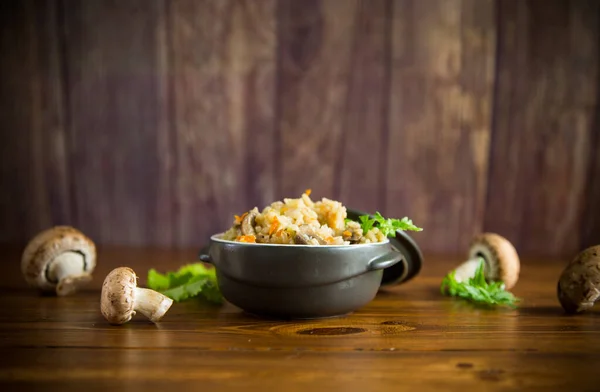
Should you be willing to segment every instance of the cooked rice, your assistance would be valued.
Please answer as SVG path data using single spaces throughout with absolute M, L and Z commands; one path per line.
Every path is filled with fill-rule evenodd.
M 352 221 L 344 221 L 347 217 L 347 209 L 340 202 L 325 198 L 315 202 L 310 197 L 310 190 L 308 190 L 297 199 L 285 198 L 281 201 L 276 201 L 259 212 L 257 207 L 245 213 L 241 216 L 235 216 L 232 227 L 224 234 L 223 238 L 231 241 L 283 244 L 299 244 L 297 235 L 308 233 L 306 245 L 349 245 L 353 243 L 370 243 L 386 241 L 385 235 L 377 228 L 370 229 L 367 233 L 363 233 L 359 223 Z M 249 214 L 256 214 L 255 223 L 253 227 L 254 232 L 250 234 L 242 232 L 242 223 Z

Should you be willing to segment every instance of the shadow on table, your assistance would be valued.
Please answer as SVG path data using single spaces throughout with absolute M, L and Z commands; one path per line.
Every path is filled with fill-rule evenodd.
M 519 314 L 528 316 L 553 317 L 583 317 L 587 316 L 598 317 L 600 316 L 599 310 L 595 309 L 583 313 L 575 314 L 570 314 L 566 313 L 560 305 L 554 306 L 542 306 L 522 307 L 518 309 Z

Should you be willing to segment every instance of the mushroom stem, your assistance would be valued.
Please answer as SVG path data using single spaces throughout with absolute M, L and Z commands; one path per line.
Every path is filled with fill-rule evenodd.
M 48 268 L 48 279 L 53 282 L 57 282 L 56 291 L 57 295 L 62 296 L 68 295 L 76 291 L 80 287 L 88 283 L 92 279 L 91 274 L 85 272 L 85 262 L 84 257 L 81 253 L 69 251 L 56 257 L 51 263 Z
M 472 258 L 468 260 L 460 265 L 454 270 L 455 274 L 455 280 L 460 283 L 466 281 L 470 278 L 474 277 L 477 269 L 481 261 L 484 260 L 484 272 L 488 268 L 487 263 L 484 258 L 480 257 L 475 257 L 477 258 Z
M 160 293 L 150 289 L 136 287 L 135 289 L 134 302 L 134 311 L 138 311 L 155 323 L 161 319 L 171 306 L 173 301 L 172 299 Z

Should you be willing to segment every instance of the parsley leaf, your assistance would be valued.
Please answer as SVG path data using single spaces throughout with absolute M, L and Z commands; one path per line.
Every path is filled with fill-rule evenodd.
M 407 216 L 401 219 L 385 218 L 377 211 L 374 216 L 364 215 L 359 216 L 359 219 L 363 233 L 366 233 L 374 227 L 378 228 L 386 237 L 395 237 L 398 230 L 422 231 L 424 229 L 417 227 Z
M 223 299 L 217 284 L 215 268 L 206 268 L 202 263 L 194 263 L 182 266 L 179 270 L 162 274 L 153 269 L 148 270 L 147 284 L 150 289 L 157 291 L 178 302 L 194 297 L 201 296 L 211 302 L 218 303 L 222 303 Z
M 505 290 L 504 282 L 487 282 L 484 273 L 484 261 L 480 259 L 480 263 L 473 277 L 464 282 L 457 282 L 455 278 L 455 271 L 450 272 L 443 280 L 440 288 L 442 295 L 446 295 L 458 297 L 482 306 L 507 306 L 512 308 L 516 308 L 516 302 L 521 301 L 511 293 Z

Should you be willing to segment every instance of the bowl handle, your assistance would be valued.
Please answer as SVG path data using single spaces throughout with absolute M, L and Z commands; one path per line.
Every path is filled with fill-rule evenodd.
M 415 241 L 404 231 L 398 230 L 394 238 L 390 238 L 391 246 L 403 255 L 401 262 L 393 266 L 384 270 L 381 286 L 389 286 L 403 284 L 412 279 L 419 274 L 423 264 L 423 256 L 419 247 Z M 347 211 L 349 219 L 358 220 L 359 215 L 366 215 L 368 213 L 348 208 Z
M 396 251 L 391 251 L 381 256 L 379 256 L 370 261 L 367 266 L 368 270 L 374 270 L 385 269 L 394 265 L 401 261 L 403 257 L 401 253 Z
M 209 252 L 210 246 L 206 246 L 202 248 L 201 249 L 199 253 L 198 258 L 198 259 L 203 262 L 212 264 L 212 260 L 209 254 Z

